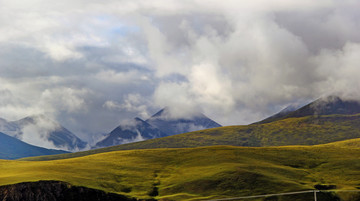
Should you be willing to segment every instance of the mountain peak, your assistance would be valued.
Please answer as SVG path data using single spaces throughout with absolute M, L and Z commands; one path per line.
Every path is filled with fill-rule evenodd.
M 326 115 L 338 114 L 349 115 L 356 114 L 360 113 L 360 103 L 355 100 L 347 100 L 340 97 L 332 95 L 332 96 L 323 97 L 316 100 L 296 110 L 282 111 L 277 114 L 263 120 L 257 123 L 268 123 L 270 122 L 288 118 L 309 116 Z
M 87 143 L 78 138 L 78 137 L 55 121 L 42 114 L 37 115 L 31 115 L 16 121 L 7 122 L 6 120 L 1 123 L 0 127 L 0 131 L 8 135 L 16 138 L 24 142 L 37 146 L 54 149 L 64 149 L 68 151 L 73 151 L 82 150 L 86 148 Z
M 130 121 L 124 122 L 109 133 L 105 138 L 98 142 L 96 144 L 93 148 L 105 147 L 110 146 L 127 143 L 141 141 L 143 140 L 157 138 L 166 136 L 165 135 L 165 134 L 155 127 L 151 125 L 145 121 L 137 117 Z
M 178 118 L 171 115 L 170 107 L 165 107 L 153 115 L 145 121 L 137 117 L 131 121 L 127 121 L 123 123 L 110 132 L 107 137 L 97 143 L 94 148 L 111 146 L 133 142 L 142 140 L 162 137 L 198 130 L 216 127 L 221 127 L 221 126 L 201 113 L 195 116 L 191 115 Z
M 188 119 L 190 120 L 196 118 L 207 118 L 206 116 L 197 110 L 193 110 L 189 112 L 184 111 L 180 111 L 182 110 L 178 108 L 171 108 L 167 106 L 166 106 L 150 117 L 149 119 L 155 119 L 157 118 L 170 120 L 172 119 L 176 120 L 181 119 Z
M 309 104 L 291 113 L 291 116 L 296 117 L 315 115 L 321 115 L 342 114 L 346 114 L 348 115 L 360 113 L 360 104 L 358 101 L 352 100 L 347 100 L 337 96 L 330 96 L 326 97 L 320 98 Z
M 189 132 L 197 130 L 207 129 L 208 128 L 221 127 L 221 125 L 210 119 L 201 113 L 191 114 L 188 116 L 184 116 L 176 118 L 172 115 L 169 107 L 165 107 L 148 119 L 147 118 L 146 122 L 158 128 L 167 135 L 172 135 Z

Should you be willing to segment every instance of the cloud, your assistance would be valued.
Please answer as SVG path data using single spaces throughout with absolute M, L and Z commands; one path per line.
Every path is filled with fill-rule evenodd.
M 41 102 L 40 104 L 44 105 L 48 104 L 57 109 L 56 110 L 55 112 L 62 112 L 72 113 L 80 111 L 83 112 L 87 109 L 85 96 L 89 95 L 92 92 L 86 89 L 79 89 L 67 88 L 63 88 L 47 89 L 42 92 L 41 97 Z
M 109 100 L 104 103 L 103 107 L 109 110 L 121 111 L 124 110 L 129 112 L 133 112 L 139 114 L 140 117 L 146 119 L 150 117 L 147 104 L 148 105 L 152 104 L 150 103 L 143 97 L 139 94 L 127 94 L 124 98 L 122 103 L 121 104 L 115 101 Z
M 48 140 L 49 138 L 50 133 L 54 131 L 59 128 L 59 125 L 51 121 L 47 120 L 41 116 L 34 116 L 33 120 L 35 121 L 33 122 L 27 122 L 24 124 L 20 125 L 21 132 L 21 136 L 20 139 L 25 142 L 33 145 L 47 148 L 52 149 L 59 149 L 68 150 L 68 147 L 56 147 L 52 142 Z
M 189 1 L 163 0 L 149 1 L 111 0 L 101 1 L 67 0 L 55 3 L 42 0 L 2 2 L 0 9 L 0 25 L 2 29 L 0 36 L 0 116 L 12 120 L 29 115 L 42 113 L 50 116 L 81 137 L 90 140 L 96 136 L 108 132 L 124 120 L 138 116 L 144 118 L 166 106 L 170 106 L 175 116 L 184 116 L 202 112 L 224 125 L 252 123 L 278 111 L 294 102 L 306 102 L 327 94 L 338 94 L 351 98 L 360 98 L 357 91 L 359 84 L 357 67 L 360 41 L 359 2 L 355 0 L 338 1 L 334 0 L 304 1 L 265 0 L 243 1 Z
M 325 50 L 312 59 L 317 67 L 318 65 L 317 72 L 321 76 L 322 80 L 318 84 L 319 91 L 321 90 L 325 94 L 333 94 L 338 95 L 345 98 L 356 100 L 360 100 L 360 93 L 358 90 L 360 86 L 360 81 L 357 76 L 360 72 L 360 68 L 357 66 L 360 62 L 360 58 L 358 56 L 360 53 L 360 43 L 346 43 L 342 49 L 334 50 Z

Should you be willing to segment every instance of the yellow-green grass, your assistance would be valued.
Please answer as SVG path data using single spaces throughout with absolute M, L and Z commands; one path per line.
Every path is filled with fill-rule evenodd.
M 45 161 L 16 161 L 0 160 L 0 185 L 17 183 L 26 181 L 49 180 L 58 180 L 68 182 L 74 185 L 84 186 L 122 194 L 139 198 L 148 198 L 153 197 L 166 200 L 200 200 L 213 198 L 230 197 L 294 191 L 313 189 L 315 184 L 329 184 L 336 185 L 338 189 L 356 189 L 360 187 L 360 149 L 354 144 L 359 144 L 360 140 L 353 140 L 349 142 L 341 142 L 323 145 L 309 146 L 264 147 L 260 148 L 252 147 L 217 146 L 193 148 L 128 150 L 103 153 L 68 159 Z M 299 201 L 305 198 L 300 196 Z
M 245 146 L 258 147 L 293 145 L 311 145 L 322 144 L 356 138 L 360 138 L 360 114 L 355 115 L 340 115 L 312 116 L 297 118 L 291 118 L 264 124 L 256 124 L 241 126 L 231 126 L 209 129 L 171 136 L 162 138 L 154 139 L 133 143 L 76 153 L 46 156 L 31 158 L 27 158 L 24 160 L 50 160 L 76 157 L 112 151 L 123 150 L 142 149 L 165 148 L 183 148 L 220 145 Z

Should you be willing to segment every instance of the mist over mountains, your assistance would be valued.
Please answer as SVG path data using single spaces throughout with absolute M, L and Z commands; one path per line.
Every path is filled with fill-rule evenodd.
M 157 138 L 210 128 L 218 127 L 222 126 L 201 113 L 197 113 L 186 115 L 182 117 L 172 115 L 170 108 L 166 107 L 149 118 L 145 121 L 137 117 L 131 120 L 126 121 L 98 140 L 91 148 L 96 148 L 105 147 L 134 142 Z M 33 115 L 14 121 L 9 121 L 0 118 L 0 131 L 10 136 L 32 145 L 52 149 L 59 149 L 74 152 L 89 149 L 91 146 L 90 142 L 86 142 L 82 140 L 73 133 L 61 125 L 57 122 L 50 119 L 44 115 Z
M 8 121 L 4 119 L 0 119 L 0 132 L 4 133 L 10 136 L 29 144 L 50 149 L 59 149 L 73 152 L 94 148 L 106 147 L 158 138 L 205 129 L 220 127 L 222 126 L 199 112 L 193 112 L 187 115 L 180 116 L 168 107 L 165 107 L 144 121 L 139 117 L 123 122 L 109 133 L 105 135 L 92 145 L 82 140 L 63 126 L 43 115 L 37 115 L 31 116 L 15 121 Z M 345 99 L 335 96 L 327 96 L 318 99 L 304 106 L 297 104 L 291 104 L 280 112 L 261 121 L 253 124 L 261 124 L 268 123 L 284 119 L 311 116 L 318 116 L 338 114 L 342 115 L 351 115 L 360 113 L 360 104 L 358 101 Z
M 33 145 L 51 149 L 60 149 L 70 151 L 77 151 L 85 149 L 87 147 L 87 143 L 83 141 L 67 129 L 62 126 L 58 123 L 50 119 L 43 115 L 34 115 L 36 116 L 31 116 L 15 121 L 8 121 L 4 119 L 0 119 L 0 131 L 8 135 L 16 138 L 22 141 Z
M 166 105 L 183 109 L 199 107 L 207 115 L 223 125 L 249 124 L 271 115 L 287 105 L 300 99 L 313 100 L 323 94 L 334 94 L 349 98 L 360 98 L 359 64 L 360 43 L 359 2 L 330 0 L 310 1 L 269 1 L 263 0 L 243 2 L 230 1 L 222 2 L 189 1 L 178 3 L 161 0 L 156 4 L 135 0 L 124 0 L 123 4 L 113 0 L 88 3 L 80 0 L 62 1 L 59 6 L 47 1 L 19 3 L 2 2 L 0 24 L 4 31 L 0 33 L 1 50 L 0 55 L 0 116 L 11 121 L 34 114 L 43 114 L 59 121 L 82 139 L 93 134 L 109 132 L 109 128 L 124 120 L 138 116 L 145 120 L 161 107 Z
M 0 132 L 0 159 L 16 159 L 26 157 L 39 156 L 44 155 L 48 155 L 59 154 L 68 153 L 68 152 L 60 150 L 48 149 L 41 147 L 28 144 L 20 140 Z
M 105 147 L 127 143 L 140 141 L 168 136 L 178 134 L 199 130 L 210 128 L 221 127 L 221 125 L 210 119 L 201 113 L 190 114 L 187 116 L 180 117 L 178 116 L 172 116 L 170 107 L 165 107 L 145 121 L 139 118 L 138 117 L 119 126 L 112 131 L 102 140 L 97 143 L 93 148 Z

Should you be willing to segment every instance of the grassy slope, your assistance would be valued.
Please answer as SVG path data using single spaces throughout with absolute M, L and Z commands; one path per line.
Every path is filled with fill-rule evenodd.
M 167 198 L 173 200 L 192 200 L 222 197 L 228 197 L 313 189 L 314 184 L 333 184 L 342 189 L 355 189 L 360 187 L 360 151 L 359 146 L 360 140 L 350 140 L 352 141 L 334 143 L 325 145 L 307 146 L 267 147 L 262 148 L 222 146 L 179 149 L 160 149 L 119 151 L 104 153 L 69 159 L 46 161 L 12 161 L 0 160 L 0 185 L 29 181 L 44 180 L 61 180 L 69 183 L 142 198 L 149 197 L 149 193 L 155 196 L 157 187 L 160 194 L 155 198 Z M 301 196 L 299 200 L 309 199 Z M 282 198 L 289 201 L 289 196 Z M 296 200 L 295 196 L 290 200 Z
M 312 116 L 297 118 L 291 118 L 264 124 L 255 124 L 244 126 L 232 126 L 210 129 L 188 133 L 150 140 L 134 143 L 121 145 L 100 149 L 62 155 L 46 156 L 24 159 L 27 160 L 49 160 L 76 157 L 105 152 L 120 150 L 142 149 L 161 148 L 180 148 L 206 146 L 221 145 L 246 146 L 251 146 L 255 147 L 268 146 L 299 145 L 309 145 L 322 144 L 349 139 L 360 138 L 360 114 L 356 115 L 333 115 L 316 117 Z

